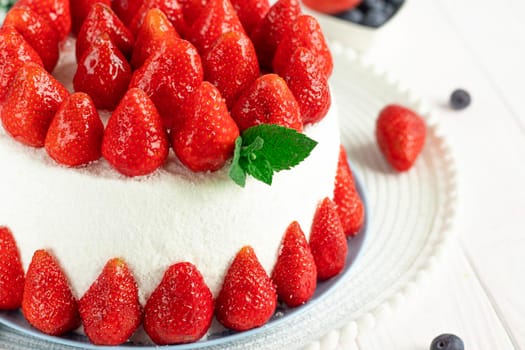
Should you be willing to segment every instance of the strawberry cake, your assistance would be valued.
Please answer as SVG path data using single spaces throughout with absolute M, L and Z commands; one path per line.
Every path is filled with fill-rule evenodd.
M 81 327 L 93 344 L 117 345 L 128 341 L 141 324 L 150 340 L 157 344 L 191 343 L 205 336 L 214 317 L 226 328 L 243 331 L 261 326 L 271 318 L 279 301 L 293 308 L 306 303 L 313 294 L 317 281 L 329 279 L 343 271 L 347 250 L 346 238 L 358 233 L 364 219 L 363 208 L 340 142 L 336 107 L 331 103 L 328 80 L 332 70 L 331 56 L 316 19 L 302 14 L 297 0 L 280 0 L 271 6 L 266 0 L 128 1 L 57 0 L 50 2 L 20 0 L 10 11 L 0 32 L 0 153 L 0 264 L 0 309 L 19 309 L 31 325 L 46 334 L 61 335 Z

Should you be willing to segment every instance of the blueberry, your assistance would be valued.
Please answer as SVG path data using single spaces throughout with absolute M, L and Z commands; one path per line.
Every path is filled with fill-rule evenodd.
M 361 23 L 367 26 L 374 27 L 378 27 L 382 25 L 388 18 L 385 13 L 381 10 L 376 9 L 372 9 L 366 13 Z
M 391 4 L 397 7 L 398 7 L 403 4 L 404 0 L 386 0 L 386 2 Z
M 454 90 L 450 97 L 450 104 L 452 108 L 457 110 L 461 110 L 469 106 L 471 102 L 471 97 L 469 93 L 465 90 L 461 89 L 457 89 L 455 90 Z
M 371 11 L 372 10 L 381 10 L 384 8 L 385 4 L 385 0 L 363 0 L 361 3 L 360 7 L 366 11 L 367 10 Z
M 387 19 L 391 17 L 394 13 L 396 9 L 395 6 L 389 3 L 386 3 L 384 9 L 383 7 L 383 11 Z
M 458 336 L 451 334 L 441 334 L 435 338 L 432 342 L 430 346 L 430 350 L 464 350 L 464 344 L 462 340 Z
M 342 19 L 350 21 L 354 23 L 359 23 L 363 20 L 364 16 L 363 12 L 361 10 L 357 9 L 351 9 L 353 10 L 345 11 L 336 15 L 338 17 Z

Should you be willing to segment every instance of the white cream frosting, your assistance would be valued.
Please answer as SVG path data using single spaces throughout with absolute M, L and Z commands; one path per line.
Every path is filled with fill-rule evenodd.
M 65 168 L 53 162 L 43 149 L 34 149 L 15 142 L 0 126 L 0 225 L 6 225 L 12 229 L 20 249 L 24 266 L 27 268 L 35 249 L 50 249 L 69 278 L 75 295 L 81 297 L 111 257 L 122 257 L 127 261 L 137 280 L 140 291 L 140 302 L 144 302 L 159 282 L 168 266 L 181 261 L 189 261 L 196 265 L 214 294 L 218 293 L 230 262 L 241 247 L 251 244 L 267 272 L 271 273 L 285 229 L 294 220 L 298 220 L 307 236 L 317 203 L 325 197 L 332 197 L 340 141 L 336 113 L 333 107 L 328 116 L 319 124 L 305 128 L 306 134 L 320 143 L 308 158 L 294 169 L 277 174 L 271 187 L 250 178 L 244 190 L 229 179 L 227 167 L 215 173 L 196 174 L 186 169 L 171 155 L 167 165 L 149 177 L 129 178 L 120 175 L 103 159 L 83 169 Z
M 215 297 L 220 289 L 226 271 L 237 252 L 245 245 L 252 245 L 264 269 L 270 274 L 275 263 L 282 237 L 287 227 L 293 220 L 297 220 L 308 237 L 312 218 L 318 202 L 326 197 L 332 197 L 340 142 L 336 109 L 334 105 L 327 116 L 319 124 L 305 127 L 305 133 L 319 143 L 309 158 L 294 169 L 276 174 L 271 187 L 249 177 L 245 188 L 241 188 L 229 179 L 227 167 L 215 173 L 194 173 L 182 166 L 172 152 L 166 166 L 147 177 L 128 178 L 121 175 L 102 159 L 84 168 L 73 169 L 60 166 L 48 157 L 44 149 L 33 149 L 15 141 L 0 127 L 0 225 L 11 227 L 20 250 L 23 264 L 26 270 L 36 249 L 49 249 L 58 260 L 69 279 L 75 296 L 80 298 L 96 278 L 107 261 L 114 257 L 124 258 L 132 270 L 138 283 L 140 300 L 143 305 L 160 281 L 165 271 L 171 264 L 186 261 L 196 264 Z M 72 91 L 72 78 L 76 67 L 73 40 L 67 40 L 62 48 L 61 59 L 53 75 Z

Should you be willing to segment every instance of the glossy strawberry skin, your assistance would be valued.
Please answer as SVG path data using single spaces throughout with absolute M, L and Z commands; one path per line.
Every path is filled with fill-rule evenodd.
M 345 234 L 352 237 L 358 234 L 364 224 L 365 212 L 364 204 L 356 188 L 353 176 L 347 160 L 347 155 L 343 146 L 341 144 L 336 176 L 333 201 L 336 205 L 338 214 L 342 224 Z
M 213 317 L 214 303 L 212 294 L 200 273 L 195 266 L 190 263 L 178 263 L 170 267 L 164 275 L 163 279 L 147 301 L 144 311 L 144 328 L 146 332 L 154 342 L 159 345 L 191 343 L 198 340 L 204 336 L 209 328 Z
M 111 3 L 112 9 L 126 26 L 129 26 L 145 0 L 112 0 Z
M 223 167 L 228 159 L 232 158 L 236 140 L 239 136 L 239 129 L 228 112 L 227 107 L 218 90 L 211 83 L 204 81 L 196 92 L 188 99 L 182 113 L 184 119 L 181 127 L 172 130 L 172 144 L 176 155 L 183 164 L 194 172 L 209 171 L 215 171 Z
M 273 58 L 279 44 L 285 35 L 290 29 L 301 12 L 300 5 L 298 0 L 279 0 L 272 6 L 266 15 L 259 23 L 250 35 L 257 51 L 260 64 L 264 68 L 271 71 Z
M 4 26 L 12 26 L 22 35 L 27 42 L 38 54 L 42 60 L 44 66 L 48 72 L 52 72 L 57 63 L 59 56 L 59 51 L 58 47 L 59 41 L 56 33 L 52 27 L 39 15 L 28 7 L 24 6 L 14 8 L 8 12 L 4 21 Z
M 90 11 L 92 6 L 97 3 L 101 3 L 107 6 L 111 6 L 112 0 L 74 0 L 70 2 L 70 8 L 72 20 L 72 31 L 74 35 L 78 34 L 82 25 L 84 21 L 87 17 Z
M 162 11 L 166 16 L 176 30 L 179 35 L 184 35 L 186 31 L 186 25 L 181 6 L 177 0 L 144 0 L 144 1 L 133 19 L 129 27 L 133 34 L 137 36 L 140 29 L 149 10 L 156 8 Z
M 70 0 L 19 0 L 13 7 L 23 6 L 27 6 L 37 13 L 49 22 L 56 32 L 59 40 L 64 40 L 69 34 L 71 30 L 71 25 Z
M 12 233 L 9 228 L 0 225 L 0 310 L 14 310 L 19 308 L 22 303 L 25 279 L 24 271 L 21 262 L 19 251 Z
M 142 310 L 138 298 L 138 288 L 133 275 L 126 264 L 122 259 L 115 258 L 108 261 L 102 272 L 79 301 L 79 308 L 84 330 L 91 342 L 96 345 L 120 345 L 129 339 L 141 323 L 142 317 Z
M 77 328 L 80 324 L 80 320 L 77 302 L 72 293 L 67 278 L 61 269 L 58 263 L 50 253 L 44 250 L 38 250 L 34 254 L 27 272 L 23 296 L 22 307 L 22 312 L 26 319 L 31 325 L 44 333 L 52 335 L 61 335 Z
M 250 127 L 261 124 L 275 124 L 302 131 L 303 126 L 299 106 L 295 98 L 284 80 L 280 77 L 274 74 L 267 74 L 258 78 L 239 98 L 232 109 L 231 114 L 238 125 L 240 130 L 243 131 Z
M 69 92 L 45 70 L 42 66 L 32 63 L 28 63 L 19 70 L 2 110 L 0 112 L 0 116 L 5 130 L 18 141 L 29 146 L 36 147 L 43 147 L 45 143 L 45 138 L 50 124 L 56 112 L 64 100 L 69 96 Z
M 98 109 L 113 110 L 126 92 L 131 78 L 131 67 L 123 55 L 112 42 L 107 34 L 103 34 L 102 36 L 98 37 L 93 45 L 85 51 L 79 62 L 73 81 L 73 84 L 76 92 L 84 92 L 90 95 Z
M 84 54 L 103 34 L 107 34 L 113 43 L 125 57 L 131 57 L 134 45 L 134 39 L 133 35 L 128 28 L 126 28 L 110 7 L 102 3 L 95 3 L 91 8 L 79 31 L 76 43 L 76 57 L 79 62 Z
M 231 2 L 238 15 L 239 18 L 246 32 L 246 33 L 250 34 L 269 11 L 270 7 L 268 0 L 231 0 Z
M 84 165 L 97 160 L 101 157 L 101 149 L 104 127 L 92 99 L 87 94 L 81 93 L 75 93 L 70 96 L 61 106 L 52 121 L 47 134 L 45 144 L 46 151 L 56 162 L 67 166 L 74 167 Z
M 299 105 L 303 124 L 312 124 L 321 121 L 326 115 L 331 105 L 331 97 L 328 82 L 324 74 L 320 71 L 315 69 L 316 58 L 309 49 L 300 46 L 291 57 L 288 66 L 283 72 L 283 76 L 290 90 L 296 99 Z
M 329 78 L 333 69 L 333 60 L 329 49 L 319 24 L 314 17 L 307 15 L 301 15 L 295 21 L 283 37 L 277 48 L 273 61 L 273 69 L 276 74 L 282 75 L 289 63 L 294 53 L 300 46 L 309 49 L 315 58 L 316 64 L 316 68 L 310 69 L 316 71 L 320 70 L 326 78 Z
M 324 13 L 335 14 L 343 11 L 348 10 L 357 6 L 361 3 L 362 0 L 303 0 L 304 4 L 314 10 Z
M 226 100 L 228 108 L 231 109 L 239 97 L 241 93 L 247 89 L 260 75 L 259 67 L 255 50 L 251 41 L 247 36 L 239 32 L 230 32 L 221 36 L 210 49 L 203 59 L 203 65 L 205 73 L 205 79 L 215 85 Z
M 230 266 L 225 277 L 223 285 L 216 300 L 216 306 L 215 311 L 217 320 L 227 328 L 238 331 L 243 331 L 259 327 L 267 323 L 274 313 L 277 305 L 277 296 L 275 287 L 256 257 L 253 248 L 247 246 L 241 249 Z
M 411 168 L 423 149 L 426 137 L 426 125 L 424 120 L 413 111 L 405 107 L 398 105 L 387 105 L 380 113 L 376 123 L 376 139 L 380 149 L 385 158 L 394 169 L 399 172 L 407 171 Z
M 326 280 L 335 276 L 342 272 L 344 268 L 348 251 L 348 246 L 345 234 L 334 203 L 330 199 L 326 198 L 318 205 L 312 224 L 310 238 L 310 247 L 316 264 L 319 281 Z
M 200 57 L 195 47 L 187 41 L 178 38 L 172 45 L 150 56 L 142 66 L 134 72 L 130 84 L 130 88 L 136 87 L 144 90 L 154 103 L 163 120 L 164 125 L 167 129 L 171 129 L 180 125 L 183 119 L 181 115 L 181 107 L 185 105 L 187 100 L 200 86 L 203 80 L 203 70 Z
M 168 47 L 176 45 L 180 37 L 164 13 L 160 10 L 156 8 L 148 11 L 145 18 L 142 26 L 138 33 L 135 47 L 134 48 L 131 62 L 132 66 L 136 69 L 140 68 L 147 59 L 152 55 Z
M 278 259 L 272 273 L 272 279 L 276 286 L 279 299 L 285 303 L 290 307 L 295 307 L 303 304 L 310 300 L 314 293 L 317 285 L 317 270 L 313 256 L 305 236 L 298 222 L 293 222 L 287 229 L 280 249 Z
M 137 88 L 133 88 L 128 91 L 110 118 L 105 131 L 102 146 L 102 153 L 104 157 L 113 167 L 126 176 L 138 176 L 150 174 L 160 167 L 166 160 L 169 148 L 168 139 L 160 117 L 153 103 L 143 91 Z
M 0 106 L 4 103 L 6 97 L 18 71 L 26 62 L 33 62 L 40 65 L 44 65 L 37 52 L 27 43 L 21 34 L 17 32 L 15 28 L 11 26 L 5 26 L 0 29 Z
M 207 4 L 209 0 L 177 0 L 181 6 L 183 14 L 186 23 L 187 29 L 195 22 L 202 12 Z
M 224 33 L 231 32 L 238 32 L 245 33 L 241 23 L 232 5 L 229 0 L 209 0 L 197 19 L 188 30 L 187 35 L 187 39 L 194 44 L 202 55 L 205 55 L 218 38 L 219 39 Z

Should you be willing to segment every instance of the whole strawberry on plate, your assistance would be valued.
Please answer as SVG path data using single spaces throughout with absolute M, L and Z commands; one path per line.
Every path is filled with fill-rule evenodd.
M 137 329 L 142 319 L 142 310 L 138 298 L 138 288 L 132 273 L 124 260 L 117 258 L 108 261 L 100 274 L 79 301 L 79 309 L 85 333 L 93 344 L 102 345 L 118 345 L 124 343 Z
M 0 226 L 0 310 L 13 310 L 17 309 L 21 306 L 24 288 L 25 276 L 21 261 L 20 254 L 14 237 L 10 229 L 4 226 Z
M 386 106 L 380 113 L 376 123 L 376 139 L 380 149 L 388 163 L 396 170 L 402 172 L 410 169 L 423 149 L 426 137 L 426 125 L 424 120 L 417 114 L 413 111 L 403 106 L 394 104 Z
M 277 305 L 277 296 L 275 287 L 258 260 L 253 248 L 246 246 L 239 251 L 229 268 L 224 279 L 223 285 L 216 300 L 216 304 L 215 313 L 218 321 L 226 327 L 238 331 L 243 331 L 255 328 L 264 325 L 271 317 L 274 313 Z
M 80 320 L 77 301 L 73 295 L 67 277 L 62 270 L 58 262 L 52 254 L 45 250 L 38 250 L 34 254 L 28 269 L 25 283 L 22 304 L 22 311 L 27 321 L 34 327 L 47 334 L 54 335 L 61 335 L 77 328 L 80 324 Z
M 153 341 L 158 345 L 188 343 L 196 341 L 203 337 L 209 328 L 213 317 L 213 297 L 211 292 L 197 268 L 190 263 L 179 263 L 169 267 L 165 273 L 160 283 L 151 295 L 146 304 L 144 312 L 144 329 Z

